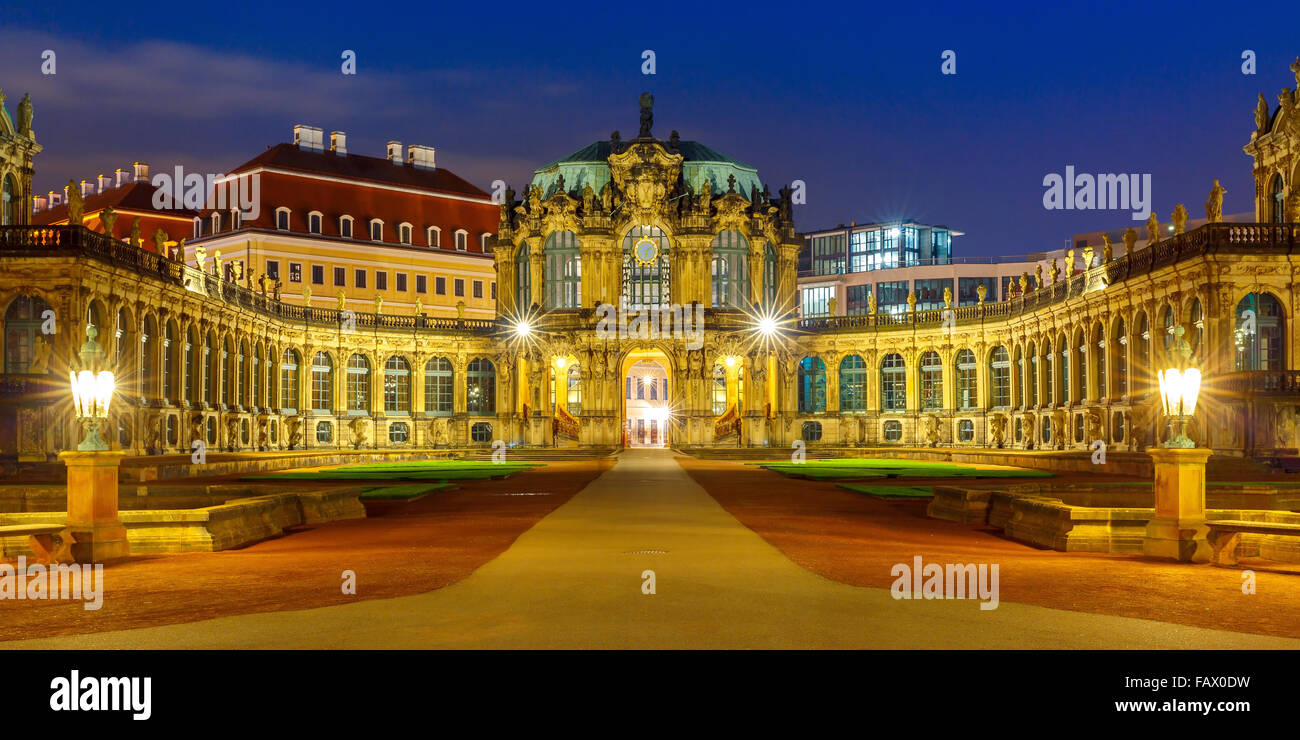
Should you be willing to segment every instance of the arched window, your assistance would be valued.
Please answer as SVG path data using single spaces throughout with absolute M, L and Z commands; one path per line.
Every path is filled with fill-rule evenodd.
M 798 412 L 803 413 L 823 413 L 826 409 L 826 382 L 825 363 L 818 357 L 806 357 L 801 360 L 798 370 Z
M 253 350 L 253 356 L 251 372 L 252 382 L 252 394 L 251 405 L 259 407 L 266 405 L 262 397 L 262 366 L 261 362 L 262 356 L 262 348 L 260 344 L 255 344 Z
M 1164 348 L 1167 353 L 1171 346 L 1174 338 L 1173 330 L 1174 324 L 1174 313 L 1171 306 L 1165 306 L 1161 314 L 1161 334 Z
M 471 415 L 492 415 L 496 413 L 495 382 L 495 367 L 490 360 L 478 358 L 471 361 L 467 368 L 467 386 L 466 411 Z
M 192 326 L 188 331 L 184 351 L 184 366 L 186 393 L 186 400 L 192 403 L 197 403 L 199 399 L 199 383 L 197 359 L 198 347 L 198 338 L 195 330 Z
M 275 349 L 268 345 L 266 349 L 265 376 L 266 403 L 268 410 L 278 407 L 276 395 L 278 386 L 277 381 L 279 370 L 274 358 L 279 355 Z M 276 425 L 272 423 L 272 442 L 276 442 L 275 433 Z M 296 406 L 296 399 L 294 405 Z
M 714 364 L 712 371 L 712 410 L 715 417 L 723 414 L 727 408 L 727 376 L 725 368 L 720 364 Z M 800 410 L 804 411 L 801 398 Z
M 901 355 L 896 353 L 890 353 L 883 358 L 881 366 L 881 405 L 882 411 L 906 411 L 906 374 L 905 363 Z
M 866 408 L 866 367 L 864 359 L 859 355 L 854 354 L 845 356 L 841 361 L 839 368 L 840 412 L 864 412 Z
M 1279 301 L 1269 293 L 1249 293 L 1238 303 L 1236 311 L 1236 328 L 1234 332 L 1234 341 L 1236 349 L 1236 371 L 1269 370 L 1283 370 L 1283 344 L 1284 340 L 1282 307 Z
M 410 366 L 404 358 L 395 356 L 389 358 L 385 363 L 384 386 L 384 408 L 386 413 L 406 414 L 410 412 Z
M 883 425 L 883 437 L 885 442 L 897 442 L 901 440 L 903 430 L 901 421 L 896 420 L 886 420 Z
M 152 316 L 146 316 L 140 337 L 139 344 L 141 356 L 141 373 L 140 392 L 142 396 L 159 397 L 160 389 L 155 386 L 155 364 L 157 360 L 157 348 L 161 343 L 158 335 L 156 322 Z
M 231 378 L 234 349 L 231 341 L 228 336 L 221 346 L 220 362 L 218 366 L 220 391 L 219 396 L 221 403 L 228 406 L 232 403 L 231 396 L 232 383 Z
M 569 414 L 576 417 L 580 415 L 581 411 L 581 398 L 582 394 L 581 383 L 581 370 L 579 364 L 575 363 L 569 366 L 567 373 L 567 409 Z
M 516 304 L 518 312 L 522 315 L 532 306 L 531 291 L 531 275 L 528 243 L 525 241 L 517 248 L 515 263 L 516 297 Z
M 333 398 L 332 359 L 327 353 L 318 352 L 314 355 L 312 369 L 312 410 L 318 413 L 329 413 L 333 407 Z
M 1106 372 L 1107 368 L 1107 345 L 1105 332 L 1103 324 L 1097 323 L 1094 328 L 1092 342 L 1096 355 L 1094 362 L 1092 363 L 1096 390 L 1096 396 L 1094 400 L 1105 400 L 1108 396 Z
M 52 337 L 46 338 L 42 336 L 42 325 L 45 321 L 44 313 L 52 309 L 39 297 L 19 295 L 10 304 L 5 313 L 5 332 L 4 357 L 5 372 L 9 374 L 30 373 L 38 340 L 45 343 L 47 351 L 52 350 Z
M 210 332 L 205 336 L 202 356 L 203 376 L 202 380 L 203 394 L 204 401 L 210 406 L 214 405 L 216 397 L 211 375 L 215 359 L 213 355 L 213 346 L 216 342 L 214 334 Z
M 322 230 L 323 214 L 317 211 L 313 211 L 308 213 L 308 233 L 320 235 Z
M 171 400 L 178 400 L 175 393 L 174 369 L 173 354 L 176 350 L 175 343 L 175 329 L 173 323 L 169 322 L 164 325 L 162 342 L 160 350 L 162 354 L 162 397 Z
M 661 306 L 669 301 L 670 267 L 668 238 L 660 228 L 655 226 L 634 226 L 623 239 L 622 294 L 629 308 L 636 309 Z
M 1185 337 L 1189 342 L 1193 353 L 1198 350 L 1204 331 L 1204 312 L 1199 298 L 1194 298 L 1189 309 L 1188 319 L 1191 326 L 1189 332 Z
M 955 365 L 957 386 L 957 405 L 959 409 L 973 409 L 978 405 L 977 368 L 975 353 L 967 348 L 957 352 Z
M 776 251 L 770 242 L 767 242 L 764 249 L 763 276 L 764 292 L 763 299 L 769 310 L 775 310 L 778 293 L 778 261 Z
M 453 411 L 453 396 L 454 392 L 452 363 L 447 359 L 439 357 L 431 359 L 425 364 L 425 412 L 437 416 L 450 416 Z
M 1049 339 L 1044 342 L 1043 351 L 1044 362 L 1043 367 L 1045 392 L 1044 393 L 1043 404 L 1050 407 L 1055 404 L 1056 379 L 1056 364 L 1052 341 Z
M 1011 404 L 1010 373 L 1010 364 L 1008 351 L 1003 345 L 994 348 L 990 356 L 991 406 L 995 408 L 1008 408 Z
M 1026 370 L 1024 386 L 1027 392 L 1025 406 L 1030 409 L 1038 406 L 1039 368 L 1039 358 L 1036 351 L 1036 346 L 1034 342 L 1029 342 L 1028 351 L 1026 356 L 1028 363 Z
M 18 225 L 18 209 L 21 198 L 17 195 L 17 188 L 12 175 L 6 174 L 3 180 L 2 192 L 0 192 L 0 225 Z
M 572 231 L 559 231 L 549 234 L 544 245 L 545 267 L 545 299 L 547 308 L 581 308 L 581 265 L 578 240 Z
M 1113 385 L 1113 396 L 1117 398 L 1125 397 L 1129 394 L 1128 379 L 1128 367 L 1127 348 L 1128 340 L 1124 321 L 1121 317 L 1116 322 L 1112 336 L 1112 355 L 1114 364 Z
M 1025 381 L 1025 363 L 1021 348 L 1018 344 L 1015 348 L 1015 365 L 1018 381 L 1019 394 L 1018 403 L 1019 407 L 1023 409 L 1027 407 L 1027 385 Z
M 1278 174 L 1272 179 L 1271 194 L 1271 201 L 1270 221 L 1273 223 L 1285 223 L 1285 217 L 1284 188 L 1282 175 Z
M 248 355 L 248 347 L 247 342 L 241 342 L 238 347 L 236 358 L 235 378 L 236 378 L 234 403 L 237 405 L 244 405 L 248 404 L 245 367 Z
M 368 412 L 369 408 L 370 376 L 370 363 L 364 355 L 358 354 L 353 354 L 348 361 L 346 372 L 346 395 L 347 411 L 351 414 L 363 414 Z
M 1134 370 L 1136 374 L 1135 393 L 1139 394 L 1144 393 L 1150 382 L 1151 377 L 1150 358 L 1150 331 L 1148 318 L 1145 312 L 1139 312 L 1137 320 L 1137 331 L 1133 338 L 1135 345 L 1133 349 Z
M 1076 331 L 1074 345 L 1075 350 L 1073 355 L 1067 358 L 1063 367 L 1068 369 L 1067 391 L 1064 395 L 1062 402 L 1087 401 L 1086 374 L 1087 369 L 1085 360 L 1088 351 L 1086 330 L 1082 328 Z
M 942 364 L 939 354 L 933 351 L 926 351 L 920 358 L 918 369 L 919 373 L 920 405 L 922 410 L 938 410 L 944 407 L 943 395 Z
M 733 230 L 724 230 L 715 237 L 711 245 L 712 255 L 712 307 L 743 307 L 749 304 L 749 278 L 747 269 L 749 245 L 747 240 L 740 232 Z
M 280 368 L 280 387 L 282 414 L 296 414 L 299 398 L 299 355 L 294 349 L 287 349 L 283 352 Z

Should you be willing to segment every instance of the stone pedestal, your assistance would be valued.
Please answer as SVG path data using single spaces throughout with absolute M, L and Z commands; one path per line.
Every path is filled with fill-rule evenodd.
M 1148 523 L 1143 544 L 1143 554 L 1186 562 L 1209 562 L 1212 550 L 1207 541 L 1208 528 L 1205 523 L 1205 465 L 1212 452 L 1203 448 L 1181 449 L 1154 448 L 1147 451 L 1154 460 L 1155 517 Z
M 59 456 L 68 467 L 67 487 L 68 525 L 74 542 L 71 549 L 73 557 L 77 563 L 101 563 L 129 556 L 128 533 L 118 517 L 118 478 L 119 466 L 124 453 L 120 451 L 64 451 Z

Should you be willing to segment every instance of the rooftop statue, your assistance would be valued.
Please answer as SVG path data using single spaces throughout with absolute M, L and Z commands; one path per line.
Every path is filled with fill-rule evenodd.
M 1258 96 L 1258 100 L 1255 112 L 1256 127 L 1258 131 L 1262 132 L 1267 128 L 1269 120 L 1269 105 L 1261 92 Z
M 1207 220 L 1211 223 L 1217 223 L 1222 221 L 1222 214 L 1223 196 L 1226 192 L 1226 189 L 1222 187 L 1217 179 L 1216 179 L 1209 195 L 1209 199 L 1205 205 Z
M 67 187 L 68 222 L 71 225 L 79 226 L 83 224 L 84 203 L 80 188 L 71 178 Z
M 1183 204 L 1178 204 L 1174 210 L 1172 218 L 1175 228 L 1175 234 L 1180 234 L 1184 233 L 1188 215 L 1186 208 Z
M 111 238 L 114 238 L 114 228 L 115 222 L 118 216 L 115 210 L 111 206 L 107 206 L 100 215 L 101 224 L 104 228 L 104 234 Z
M 24 94 L 17 108 L 17 130 L 19 134 L 30 138 L 32 132 L 31 127 L 33 116 L 33 108 L 29 94 Z
M 1148 241 L 1148 246 L 1156 244 L 1160 239 L 1160 225 L 1156 213 L 1151 213 L 1147 221 Z
M 646 92 L 641 94 L 639 98 L 640 109 L 640 126 L 639 137 L 650 137 L 653 120 L 653 107 L 654 99 L 652 94 Z

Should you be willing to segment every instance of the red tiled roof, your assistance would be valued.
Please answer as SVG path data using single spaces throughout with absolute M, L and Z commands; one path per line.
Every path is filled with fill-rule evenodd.
M 152 202 L 156 187 L 148 182 L 140 181 L 127 183 L 122 186 L 84 196 L 83 205 L 83 214 L 90 215 L 110 206 L 117 210 L 155 211 L 159 214 L 194 217 L 198 212 L 184 209 L 155 209 Z M 33 214 L 31 220 L 33 225 L 51 225 L 68 219 L 67 203 L 62 203 L 55 207 Z
M 281 143 L 236 168 L 232 174 L 264 166 L 395 185 L 443 192 L 458 195 L 488 199 L 487 193 L 445 168 L 429 170 L 415 167 L 409 164 L 395 165 L 387 159 L 354 154 L 339 155 L 332 152 L 303 150 L 293 144 Z

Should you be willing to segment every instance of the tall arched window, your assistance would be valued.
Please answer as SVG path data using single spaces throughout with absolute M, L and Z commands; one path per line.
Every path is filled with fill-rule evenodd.
M 1034 342 L 1030 342 L 1026 357 L 1028 364 L 1026 369 L 1024 386 L 1027 392 L 1025 407 L 1030 408 L 1038 407 L 1039 369 L 1039 358 L 1036 351 L 1036 346 Z
M 557 231 L 547 237 L 544 247 L 545 263 L 545 291 L 547 308 L 581 308 L 581 265 L 578 239 L 572 231 Z
M 12 175 L 6 174 L 3 180 L 2 192 L 0 190 L 0 225 L 18 225 L 18 210 L 20 199 L 17 193 L 17 188 Z
M 581 398 L 582 394 L 581 383 L 581 367 L 576 363 L 569 365 L 566 377 L 567 381 L 566 385 L 567 391 L 567 409 L 569 414 L 575 417 L 581 414 Z
M 715 417 L 723 414 L 727 408 L 727 376 L 725 368 L 720 364 L 714 364 L 712 371 L 712 410 Z M 803 411 L 802 403 L 799 410 Z
M 329 413 L 333 407 L 333 397 L 332 358 L 327 353 L 318 352 L 314 355 L 312 369 L 312 410 L 318 413 Z
M 251 405 L 260 407 L 266 405 L 262 396 L 262 348 L 260 343 L 254 345 L 251 373 L 252 381 L 252 394 Z
M 173 323 L 169 322 L 164 325 L 161 349 L 162 357 L 162 397 L 173 401 L 178 400 L 175 393 L 174 369 L 173 354 L 176 350 L 175 339 L 175 329 Z
M 370 363 L 364 355 L 358 354 L 353 354 L 348 361 L 346 372 L 346 395 L 347 411 L 351 414 L 363 414 L 369 411 L 370 374 Z
M 712 307 L 743 307 L 749 305 L 749 279 L 747 266 L 749 245 L 747 240 L 740 232 L 733 230 L 724 230 L 715 237 L 711 245 L 712 255 Z
M 530 268 L 529 245 L 525 240 L 517 249 L 515 261 L 516 303 L 517 311 L 522 315 L 526 314 L 533 304 L 531 296 L 531 273 Z
M 1139 312 L 1137 322 L 1137 330 L 1132 340 L 1135 344 L 1133 351 L 1133 356 L 1137 381 L 1135 385 L 1135 393 L 1145 393 L 1151 381 L 1152 376 L 1150 362 L 1150 330 L 1148 318 L 1145 312 Z
M 764 295 L 763 299 L 769 310 L 775 310 L 778 293 L 778 261 L 776 251 L 770 242 L 767 242 L 764 249 L 763 274 Z
M 670 270 L 668 238 L 658 226 L 638 226 L 630 229 L 623 241 L 622 284 L 622 295 L 626 300 L 629 308 L 636 309 L 661 306 L 669 301 Z
M 192 403 L 197 403 L 199 399 L 199 371 L 197 363 L 198 359 L 196 356 L 199 351 L 196 330 L 192 326 L 188 331 L 184 352 L 184 367 L 186 391 L 186 400 Z
M 927 351 L 920 358 L 918 366 L 919 375 L 920 405 L 922 410 L 938 410 L 944 407 L 943 397 L 942 364 L 939 354 L 933 351 Z
M 1096 400 L 1105 400 L 1108 396 L 1106 371 L 1107 365 L 1107 345 L 1105 332 L 1103 324 L 1097 323 L 1094 328 L 1092 339 L 1093 350 L 1097 353 L 1093 363 L 1094 381 L 1096 389 Z
M 216 398 L 211 376 L 215 359 L 213 355 L 213 346 L 216 342 L 214 334 L 210 332 L 205 336 L 202 354 L 202 373 L 203 400 L 210 406 L 214 405 Z
M 299 400 L 299 355 L 294 349 L 286 349 L 282 356 L 280 368 L 280 390 L 282 413 L 287 414 L 296 414 Z
M 471 415 L 492 415 L 496 413 L 495 382 L 495 367 L 490 360 L 479 358 L 471 361 L 467 368 L 467 401 L 466 411 Z
M 1044 342 L 1043 352 L 1044 362 L 1042 370 L 1044 374 L 1044 393 L 1043 404 L 1050 407 L 1055 404 L 1057 382 L 1056 377 L 1056 363 L 1051 338 Z
M 978 407 L 977 368 L 976 358 L 974 352 L 968 349 L 963 349 L 957 353 L 955 366 L 957 386 L 957 408 L 966 410 Z
M 157 360 L 157 349 L 161 343 L 158 335 L 156 322 L 152 316 L 146 316 L 139 343 L 141 354 L 141 376 L 140 391 L 143 396 L 159 397 L 160 389 L 155 386 L 155 364 Z
M 1204 331 L 1204 313 L 1200 298 L 1194 298 L 1189 308 L 1188 319 L 1190 326 L 1189 332 L 1185 337 L 1189 342 L 1193 353 L 1198 350 Z
M 840 412 L 864 412 L 866 408 L 866 367 L 864 359 L 860 355 L 852 354 L 844 357 L 840 362 L 839 373 Z
M 905 363 L 901 355 L 896 353 L 890 353 L 883 358 L 881 366 L 881 407 L 883 411 L 906 411 L 906 376 Z
M 450 416 L 453 411 L 453 396 L 454 392 L 452 364 L 447 358 L 431 358 L 425 365 L 425 413 L 439 416 Z
M 231 366 L 234 352 L 231 340 L 228 336 L 221 345 L 220 362 L 218 366 L 220 391 L 219 397 L 221 403 L 228 406 L 232 403 L 231 398 L 231 389 L 232 385 L 231 376 L 233 371 Z
M 247 342 L 241 342 L 238 347 L 235 375 L 236 379 L 235 398 L 236 405 L 245 405 L 249 402 L 246 393 L 247 389 L 246 382 L 245 366 L 248 354 L 248 347 Z
M 405 414 L 410 413 L 410 366 L 403 357 L 393 356 L 386 361 L 384 375 L 384 408 L 386 413 Z
M 1285 223 L 1285 217 L 1284 188 L 1282 175 L 1278 174 L 1272 179 L 1271 196 L 1271 204 L 1270 221 L 1273 223 Z
M 1280 302 L 1269 293 L 1249 293 L 1238 303 L 1236 311 L 1236 328 L 1234 332 L 1234 341 L 1236 349 L 1236 371 L 1269 370 L 1283 370 L 1284 319 Z
M 1127 347 L 1128 341 L 1124 320 L 1121 318 L 1116 321 L 1112 336 L 1112 348 L 1111 354 L 1114 363 L 1113 384 L 1113 396 L 1117 398 L 1125 397 L 1129 394 L 1128 379 L 1128 368 Z
M 40 298 L 20 295 L 10 303 L 5 315 L 5 331 L 4 358 L 5 372 L 9 374 L 21 374 L 30 372 L 38 339 L 51 344 L 53 338 L 43 339 L 41 329 L 45 320 L 44 313 L 51 308 Z
M 1164 348 L 1167 353 L 1171 346 L 1174 338 L 1173 330 L 1174 324 L 1174 313 L 1172 307 L 1166 305 L 1161 314 L 1161 334 Z
M 825 363 L 818 357 L 804 357 L 799 364 L 798 373 L 798 412 L 803 413 L 820 413 L 826 411 L 826 382 Z
M 1003 345 L 994 348 L 990 356 L 991 406 L 995 408 L 1008 408 L 1011 404 L 1010 373 L 1010 364 L 1008 351 Z
M 1081 328 L 1075 332 L 1074 350 L 1073 354 L 1063 351 L 1063 355 L 1070 355 L 1064 365 L 1068 379 L 1064 396 L 1062 401 L 1066 403 L 1087 400 L 1086 376 L 1087 338 L 1087 331 Z

